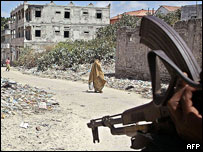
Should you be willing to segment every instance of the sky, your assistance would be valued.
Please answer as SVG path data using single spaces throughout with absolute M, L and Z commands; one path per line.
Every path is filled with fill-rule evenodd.
M 148 7 L 151 11 L 154 7 L 155 10 L 159 8 L 160 6 L 160 5 L 179 6 L 189 5 L 202 4 L 202 1 L 71 1 L 77 6 L 86 6 L 90 3 L 97 7 L 105 7 L 109 4 L 111 4 L 110 17 L 113 17 L 119 14 L 121 14 L 125 12 L 133 11 L 137 10 L 144 9 L 148 10 Z M 25 1 L 1 1 L 1 17 L 9 17 L 10 15 L 11 10 L 15 8 L 17 6 L 24 2 Z M 28 3 L 33 4 L 46 4 L 51 2 L 49 1 L 28 1 Z M 69 1 L 55 1 L 53 2 L 57 5 L 67 5 L 71 2 Z

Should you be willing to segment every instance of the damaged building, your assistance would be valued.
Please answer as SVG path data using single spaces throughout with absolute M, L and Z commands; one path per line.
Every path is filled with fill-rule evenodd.
M 71 2 L 65 6 L 57 5 L 52 1 L 50 3 L 43 5 L 29 4 L 26 0 L 25 2 L 13 10 L 12 9 L 11 16 L 11 50 L 16 52 L 16 60 L 19 55 L 22 48 L 28 47 L 32 48 L 37 51 L 45 50 L 46 46 L 52 45 L 57 43 L 66 41 L 71 40 L 71 41 L 78 40 L 90 40 L 95 38 L 97 30 L 101 27 L 105 26 L 110 24 L 110 5 L 103 7 L 96 7 L 91 3 L 87 6 L 76 6 Z
M 15 54 L 13 54 L 11 55 L 10 45 L 11 41 L 11 35 L 10 24 L 10 20 L 6 25 L 2 31 L 1 29 L 1 65 L 5 64 L 6 59 L 7 59 L 9 56 L 12 62 L 13 59 Z

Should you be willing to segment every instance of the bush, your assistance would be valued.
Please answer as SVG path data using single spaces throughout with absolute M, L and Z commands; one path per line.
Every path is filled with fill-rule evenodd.
M 179 9 L 174 12 L 171 12 L 165 15 L 160 13 L 156 14 L 156 18 L 157 17 L 163 20 L 168 24 L 172 26 L 178 21 L 180 20 L 181 16 L 181 10 Z
M 38 70 L 45 70 L 48 68 L 52 67 L 52 65 L 56 65 L 61 67 L 61 69 L 64 69 L 69 68 L 75 65 L 87 63 L 91 63 L 96 57 L 100 56 L 102 60 L 108 61 L 112 58 L 114 58 L 115 47 L 115 43 L 113 41 L 109 41 L 106 39 L 93 39 L 95 40 L 87 41 L 83 41 L 83 40 L 71 42 L 61 42 L 52 50 L 40 58 L 39 57 L 38 64 Z
M 29 69 L 30 68 L 36 67 L 37 66 L 38 58 L 44 53 L 38 53 L 31 49 L 27 47 L 28 48 L 25 48 L 22 50 L 18 60 L 14 63 L 17 67 L 17 65 L 20 66 L 24 66 L 24 67 Z

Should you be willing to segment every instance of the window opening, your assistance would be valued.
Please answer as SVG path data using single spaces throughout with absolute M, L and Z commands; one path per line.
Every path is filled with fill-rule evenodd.
M 102 17 L 102 13 L 97 13 L 97 19 L 101 19 Z
M 65 18 L 70 18 L 70 12 L 65 12 L 64 17 Z
M 41 37 L 41 30 L 35 30 L 35 37 Z
M 83 11 L 83 15 L 88 15 L 88 11 Z
M 69 38 L 69 31 L 64 31 L 64 38 Z
M 102 17 L 102 11 L 101 10 L 97 10 L 96 14 L 96 18 L 99 19 L 103 18 Z
M 35 16 L 37 17 L 41 17 L 41 11 L 37 11 L 39 10 L 35 11 Z

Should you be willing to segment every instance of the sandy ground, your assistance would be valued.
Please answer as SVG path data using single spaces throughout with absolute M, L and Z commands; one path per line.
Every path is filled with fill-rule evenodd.
M 127 109 L 149 102 L 149 99 L 140 98 L 142 97 L 137 94 L 105 87 L 102 94 L 96 93 L 87 93 L 88 85 L 81 82 L 75 82 L 64 80 L 44 78 L 23 74 L 12 68 L 10 72 L 6 72 L 5 68 L 1 68 L 1 76 L 5 78 L 10 78 L 10 79 L 23 84 L 28 84 L 32 86 L 44 89 L 47 91 L 55 93 L 55 97 L 60 105 L 60 110 L 52 112 L 47 110 L 45 113 L 34 115 L 24 115 L 24 121 L 28 123 L 29 127 L 27 129 L 19 127 L 22 120 L 22 115 L 15 115 L 1 120 L 1 150 L 8 150 L 27 151 L 38 150 L 47 151 L 58 150 L 75 151 L 80 150 L 87 151 L 128 151 L 135 150 L 130 148 L 131 142 L 129 137 L 124 135 L 116 136 L 111 135 L 110 130 L 104 127 L 99 127 L 100 143 L 93 144 L 93 142 L 91 129 L 87 128 L 87 123 L 92 119 L 101 117 L 107 115 L 112 115 L 121 113 Z M 40 131 L 35 130 L 39 125 Z

